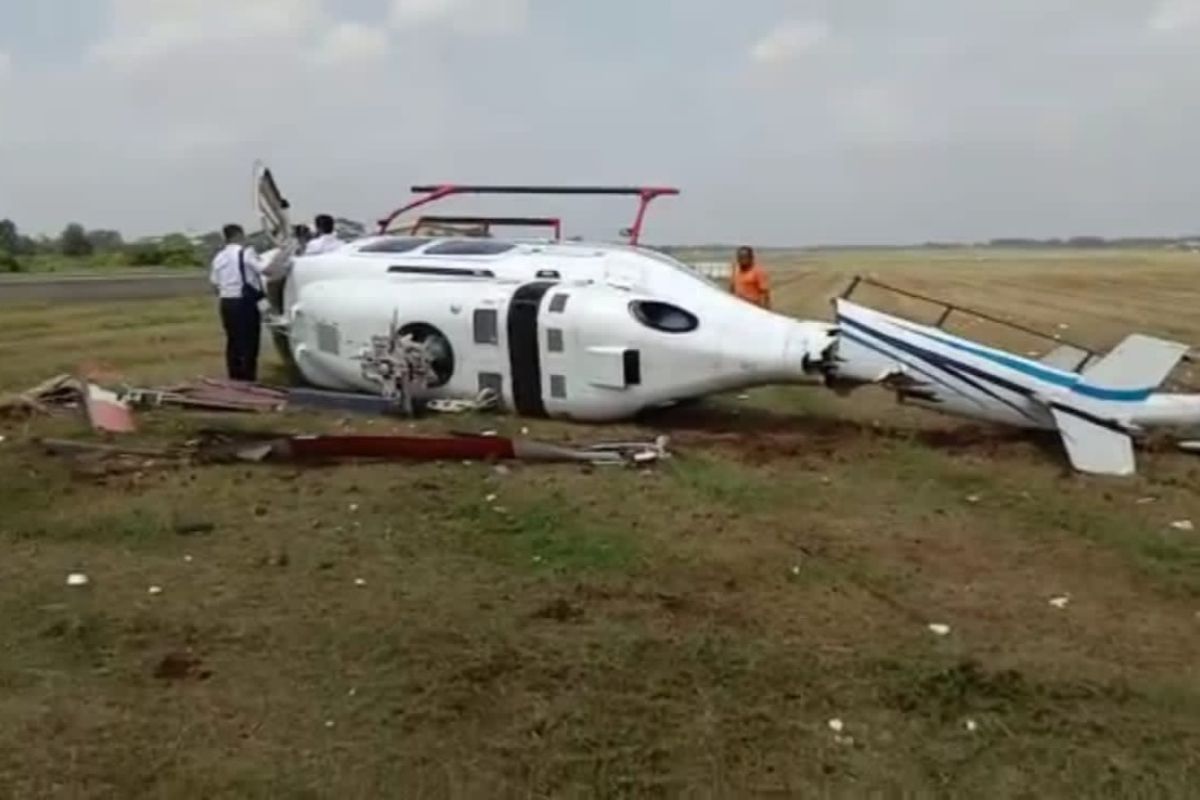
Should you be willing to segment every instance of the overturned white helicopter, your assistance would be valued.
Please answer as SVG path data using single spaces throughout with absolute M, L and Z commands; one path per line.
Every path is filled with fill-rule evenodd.
M 1042 359 L 1026 358 L 954 335 L 940 327 L 958 307 L 876 282 L 857 279 L 835 303 L 838 332 L 835 367 L 830 371 L 830 384 L 846 390 L 863 384 L 881 384 L 894 390 L 901 401 L 952 415 L 1023 428 L 1057 431 L 1071 463 L 1080 472 L 1128 476 L 1136 471 L 1132 438 L 1155 428 L 1181 429 L 1200 425 L 1200 394 L 1160 393 L 1156 391 L 1190 350 L 1188 345 L 1134 333 L 1104 356 L 1077 345 L 1059 344 Z M 942 306 L 942 314 L 937 326 L 923 325 L 862 306 L 849 299 L 856 287 L 865 283 Z M 1045 338 L 1051 337 L 968 309 L 965 313 Z
M 383 395 L 404 406 L 490 396 L 502 408 L 522 414 L 592 421 L 623 420 L 643 410 L 721 392 L 777 383 L 823 384 L 842 391 L 873 383 L 895 390 L 900 401 L 980 421 L 1059 432 L 1074 468 L 1098 474 L 1127 475 L 1135 471 L 1132 438 L 1153 427 L 1178 428 L 1200 425 L 1200 396 L 1154 392 L 1190 348 L 1186 345 L 1134 334 L 1104 358 L 1084 348 L 1061 346 L 1039 361 L 954 336 L 939 326 L 957 307 L 947 305 L 938 326 L 921 325 L 850 301 L 858 281 L 835 303 L 836 324 L 796 321 L 736 299 L 684 264 L 638 244 L 647 208 L 657 197 L 678 194 L 673 188 L 438 186 L 413 187 L 422 196 L 381 221 L 379 232 L 322 255 L 296 256 L 285 202 L 268 170 L 259 167 L 255 180 L 256 202 L 266 228 L 279 248 L 268 271 L 272 313 L 269 323 L 281 353 L 302 379 L 323 388 Z M 625 195 L 639 198 L 638 213 L 625 245 L 562 241 L 559 219 L 531 217 L 423 217 L 405 230 L 397 228 L 398 216 L 431 202 L 457 194 L 512 194 Z M 506 225 L 553 227 L 552 239 L 509 239 L 459 235 L 414 235 L 426 230 L 484 232 Z
M 797 321 L 737 299 L 669 256 L 637 246 L 647 207 L 655 198 L 678 193 L 670 188 L 439 186 L 413 188 L 424 196 L 381 221 L 379 233 L 317 256 L 295 255 L 285 202 L 268 169 L 256 171 L 256 201 L 265 226 L 281 249 L 270 258 L 271 327 L 281 350 L 301 378 L 321 388 L 382 394 L 409 408 L 423 402 L 491 396 L 500 407 L 526 415 L 597 421 L 626 419 L 644 410 L 715 393 L 777 383 L 820 382 L 829 362 L 836 329 L 827 323 Z M 474 237 L 427 237 L 392 233 L 398 215 L 454 194 L 634 195 L 640 202 L 628 245 Z M 529 218 L 457 218 L 436 219 L 487 224 L 529 223 Z

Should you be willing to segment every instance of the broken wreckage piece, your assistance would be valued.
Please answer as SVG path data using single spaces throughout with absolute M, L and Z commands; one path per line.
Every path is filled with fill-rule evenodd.
M 516 460 L 529 462 L 643 465 L 669 458 L 667 437 L 660 437 L 653 442 L 626 442 L 600 443 L 578 447 L 524 439 L 474 435 L 431 436 L 310 435 L 275 436 L 234 434 L 234 442 L 222 434 L 223 441 L 212 441 L 202 449 L 205 460 L 213 461 L 232 460 L 255 462 L 327 462 L 351 459 L 391 461 L 484 461 Z

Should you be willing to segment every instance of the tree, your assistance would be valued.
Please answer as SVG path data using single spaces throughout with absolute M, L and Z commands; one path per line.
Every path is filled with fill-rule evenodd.
M 0 219 L 0 253 L 13 255 L 19 251 L 21 238 L 16 224 L 11 219 Z
M 69 257 L 84 257 L 89 256 L 95 251 L 83 226 L 77 223 L 72 223 L 63 230 L 59 243 L 62 254 Z
M 96 252 L 115 252 L 121 250 L 124 245 L 122 237 L 120 233 L 114 230 L 105 230 L 101 229 L 87 232 L 86 236 L 91 245 Z

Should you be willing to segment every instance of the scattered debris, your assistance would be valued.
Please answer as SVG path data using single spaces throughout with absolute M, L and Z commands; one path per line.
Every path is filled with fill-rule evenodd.
M 184 559 L 185 563 L 190 563 L 193 561 L 193 557 L 189 554 L 185 554 Z
M 484 389 L 473 399 L 435 399 L 425 402 L 425 409 L 439 413 L 458 414 L 470 412 L 481 412 L 494 410 L 499 407 L 499 395 L 492 390 Z
M 160 595 L 163 591 L 162 587 L 155 585 L 151 585 L 148 589 L 148 593 L 151 595 Z
M 928 629 L 935 635 L 941 637 L 949 635 L 951 631 L 950 626 L 938 623 L 932 623 L 928 625 Z
M 456 460 L 461 462 L 515 460 L 542 462 L 579 462 L 597 464 L 645 464 L 668 458 L 668 437 L 660 437 L 654 442 L 614 442 L 575 447 L 531 440 L 492 436 L 464 435 L 438 437 L 351 435 L 341 436 L 305 435 L 270 438 L 231 431 L 227 437 L 234 441 L 208 446 L 206 453 L 213 460 L 232 459 L 258 461 L 331 461 L 343 459 L 404 460 L 432 461 Z
M 1177 442 L 1177 448 L 1184 452 L 1200 454 L 1200 440 L 1189 440 Z
M 359 504 L 355 503 L 351 503 L 348 507 L 349 513 L 356 513 L 359 509 Z
M 1137 505 L 1146 505 L 1151 504 L 1157 501 L 1157 498 L 1153 497 L 1141 497 L 1136 502 Z
M 66 585 L 70 587 L 82 587 L 88 585 L 90 581 L 89 577 L 83 573 L 72 573 L 67 576 Z
M 0 435 L 0 444 L 4 443 L 6 441 L 6 437 L 4 435 Z
M 49 438 L 37 440 L 41 447 L 53 455 L 89 455 L 126 456 L 144 459 L 169 458 L 175 455 L 170 449 L 123 446 L 113 445 L 82 441 Z
M 326 720 L 324 724 L 327 729 L 331 729 L 335 727 L 335 722 L 332 720 Z
M 1048 604 L 1058 609 L 1065 609 L 1070 601 L 1069 596 L 1057 596 L 1050 599 Z
M 97 432 L 116 433 L 133 433 L 136 428 L 129 405 L 115 393 L 88 382 L 86 387 L 85 402 L 85 409 L 90 426 Z
M 833 718 L 828 721 L 828 726 L 834 733 L 841 733 L 844 729 L 844 724 L 842 720 L 838 718 Z
M 495 494 L 490 494 L 485 497 L 485 501 L 489 504 L 493 504 L 499 497 Z
M 288 390 L 287 403 L 289 407 L 295 407 L 319 410 L 340 411 L 378 416 L 399 413 L 395 403 L 386 398 L 379 396 L 345 393 L 302 388 Z
M 739 394 L 736 398 L 740 401 L 749 401 L 752 397 L 748 394 Z
M 975 720 L 971 719 L 967 719 L 964 724 L 967 731 L 972 733 L 977 732 L 978 726 Z
M 25 417 L 37 414 L 48 414 L 57 408 L 77 406 L 81 403 L 84 391 L 82 382 L 72 376 L 63 374 L 57 376 L 17 394 L 0 396 L 0 417 Z
M 289 395 L 285 391 L 261 385 L 218 379 L 205 378 L 196 382 L 149 389 L 127 387 L 119 393 L 126 402 L 139 407 L 148 408 L 168 406 L 193 410 L 226 412 L 263 413 L 281 411 L 287 404 Z
M 365 587 L 366 583 L 365 579 L 361 578 L 356 578 L 354 582 L 356 586 L 361 587 Z
M 791 572 L 793 576 L 799 576 L 801 573 L 801 568 L 799 565 L 795 565 L 791 568 Z
M 1191 532 L 1195 530 L 1194 523 L 1190 520 L 1187 519 L 1183 520 L 1179 520 L 1171 523 L 1170 527 L 1175 530 L 1185 532 Z
M 202 662 L 199 658 L 189 653 L 172 652 L 165 655 L 154 668 L 154 677 L 163 680 L 182 680 L 190 678 L 205 680 L 211 676 L 211 672 L 207 670 L 201 670 Z
M 966 497 L 966 502 L 973 504 L 977 504 L 981 502 L 982 498 L 979 494 L 973 494 Z

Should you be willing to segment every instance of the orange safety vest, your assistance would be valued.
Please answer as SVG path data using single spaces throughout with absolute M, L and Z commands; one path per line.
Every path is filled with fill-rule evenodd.
M 766 271 L 756 263 L 744 270 L 735 262 L 731 279 L 731 290 L 736 296 L 753 303 L 761 305 L 768 295 L 769 287 L 769 281 Z

